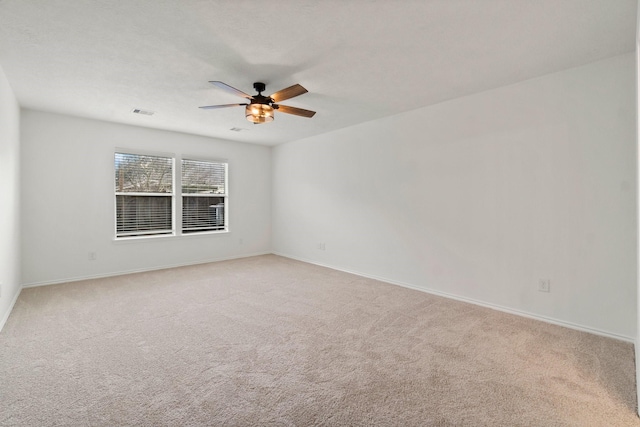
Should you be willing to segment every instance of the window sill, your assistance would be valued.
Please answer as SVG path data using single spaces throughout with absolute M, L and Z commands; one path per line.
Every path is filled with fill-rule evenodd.
M 162 240 L 175 240 L 190 239 L 199 237 L 202 238 L 210 236 L 219 235 L 225 235 L 231 232 L 228 230 L 223 230 L 219 231 L 212 231 L 196 233 L 179 234 L 169 234 L 159 235 L 143 236 L 121 237 L 114 237 L 111 242 L 118 244 L 123 243 L 146 242 L 159 239 Z

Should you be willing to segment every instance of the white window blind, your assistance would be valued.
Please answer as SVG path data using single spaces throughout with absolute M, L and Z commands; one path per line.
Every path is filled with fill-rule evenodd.
M 173 194 L 173 159 L 168 157 L 121 153 L 115 153 L 115 184 L 116 206 L 116 237 L 125 237 L 164 234 L 173 234 L 172 208 Z
M 227 225 L 225 208 L 227 197 L 227 163 L 183 159 L 181 163 L 182 169 L 181 181 L 182 185 L 182 233 L 189 233 L 211 231 L 226 230 Z

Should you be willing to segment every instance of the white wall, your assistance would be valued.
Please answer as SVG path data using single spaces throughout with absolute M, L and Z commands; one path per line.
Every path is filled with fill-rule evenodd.
M 23 110 L 21 122 L 22 156 L 22 279 L 25 286 L 223 259 L 271 252 L 271 151 L 269 147 L 231 142 L 184 134 L 116 124 L 28 110 Z M 114 243 L 114 199 L 113 154 L 116 147 L 217 159 L 227 159 L 229 163 L 229 216 L 230 232 L 223 234 L 145 239 Z M 89 261 L 88 252 L 96 252 L 97 260 Z
M 554 74 L 276 147 L 273 154 L 274 222 L 274 252 L 418 288 L 430 290 L 633 340 L 636 335 L 636 219 L 634 54 L 629 54 Z M 539 278 L 551 279 L 551 293 L 537 291 Z M 325 243 L 325 250 L 318 249 L 318 243 Z
M 19 236 L 20 222 L 20 193 L 19 189 L 20 181 L 20 111 L 16 99 L 2 68 L 0 68 L 0 331 L 8 316 L 11 308 L 20 290 L 20 240 Z

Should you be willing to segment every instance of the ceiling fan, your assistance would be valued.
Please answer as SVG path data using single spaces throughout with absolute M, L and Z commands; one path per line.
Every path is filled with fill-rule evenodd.
M 310 118 L 316 115 L 314 111 L 293 107 L 278 104 L 278 102 L 298 96 L 308 92 L 303 86 L 296 84 L 276 92 L 269 96 L 261 95 L 267 86 L 261 82 L 254 82 L 253 87 L 259 94 L 252 96 L 243 92 L 220 81 L 210 81 L 211 84 L 230 93 L 240 96 L 249 100 L 249 103 L 226 104 L 220 105 L 203 106 L 198 108 L 207 109 L 214 109 L 238 106 L 246 106 L 245 110 L 246 118 L 255 124 L 267 123 L 274 120 L 274 110 L 289 114 Z

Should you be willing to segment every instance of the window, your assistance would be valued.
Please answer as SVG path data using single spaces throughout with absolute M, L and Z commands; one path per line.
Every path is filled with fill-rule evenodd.
M 173 158 L 133 154 L 115 153 L 116 218 L 116 237 L 167 234 L 173 233 L 172 219 L 173 179 Z
M 123 153 L 115 153 L 116 238 L 164 235 L 189 234 L 227 230 L 227 212 L 225 208 L 227 199 L 227 163 L 198 160 L 182 160 L 176 163 L 174 158 L 161 156 Z M 174 197 L 177 193 L 183 197 Z
M 219 230 L 224 230 L 226 226 L 225 216 L 226 186 L 226 164 L 192 160 L 182 160 L 182 233 L 188 233 Z

